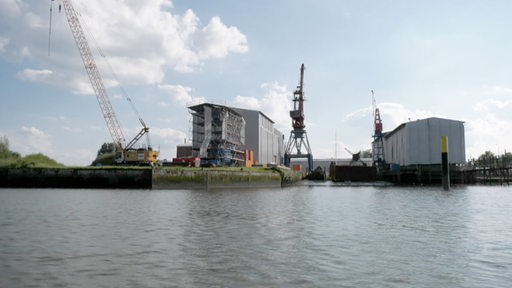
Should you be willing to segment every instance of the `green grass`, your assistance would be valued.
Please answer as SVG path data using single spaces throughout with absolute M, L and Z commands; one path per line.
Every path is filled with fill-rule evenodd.
M 4 158 L 0 159 L 0 167 L 7 168 L 62 168 L 66 166 L 40 153 L 35 154 L 31 154 L 24 157 L 18 158 Z

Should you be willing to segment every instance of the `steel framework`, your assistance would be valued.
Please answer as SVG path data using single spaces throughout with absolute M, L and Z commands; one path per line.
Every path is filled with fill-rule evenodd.
M 233 110 L 227 107 L 219 105 L 206 103 L 189 107 L 193 118 L 193 141 L 192 148 L 196 157 L 200 157 L 204 161 L 209 161 L 216 165 L 236 165 L 244 160 L 243 153 L 241 146 L 245 144 L 245 121 L 242 116 Z
M 125 136 L 118 121 L 108 96 L 99 71 L 90 48 L 76 12 L 71 4 L 70 0 L 63 0 L 63 5 L 68 22 L 88 75 L 93 89 L 98 101 L 109 131 L 114 142 L 121 147 L 125 148 Z
M 292 129 L 290 135 L 284 155 L 284 162 L 285 166 L 290 166 L 291 159 L 296 158 L 306 158 L 308 162 L 307 173 L 311 172 L 313 169 L 313 157 L 305 128 L 304 105 L 304 75 L 305 67 L 302 63 L 300 71 L 300 80 L 299 85 L 293 95 L 294 109 L 290 111 L 290 116 L 292 120 L 293 131 Z M 302 147 L 304 148 L 306 153 L 303 153 Z
M 380 167 L 384 165 L 385 158 L 384 157 L 383 131 L 383 126 L 381 118 L 379 109 L 376 104 L 373 89 L 372 92 L 372 97 L 374 116 L 374 133 L 373 138 L 372 149 L 373 165 Z

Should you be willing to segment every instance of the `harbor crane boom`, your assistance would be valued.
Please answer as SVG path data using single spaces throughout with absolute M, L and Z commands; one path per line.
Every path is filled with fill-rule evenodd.
M 100 73 L 93 56 L 83 29 L 80 23 L 77 13 L 73 7 L 71 0 L 62 0 L 63 7 L 73 36 L 92 86 L 98 101 L 109 131 L 116 148 L 116 155 L 115 162 L 120 163 L 132 162 L 145 163 L 156 163 L 159 152 L 151 150 L 148 137 L 148 148 L 140 152 L 141 149 L 133 149 L 134 144 L 145 134 L 149 133 L 149 129 L 139 116 L 139 120 L 143 127 L 136 137 L 126 145 L 126 138 L 120 125 L 110 101 Z

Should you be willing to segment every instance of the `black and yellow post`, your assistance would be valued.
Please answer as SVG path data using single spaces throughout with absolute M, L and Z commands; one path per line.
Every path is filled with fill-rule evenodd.
M 449 172 L 448 151 L 448 137 L 446 136 L 441 136 L 441 148 L 442 168 L 442 183 L 444 190 L 449 190 L 450 188 L 450 177 Z

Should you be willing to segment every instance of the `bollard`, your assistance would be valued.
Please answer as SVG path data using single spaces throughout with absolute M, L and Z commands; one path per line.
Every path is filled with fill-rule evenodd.
M 448 137 L 446 136 L 441 136 L 441 144 L 442 174 L 442 181 L 443 189 L 445 190 L 449 190 L 450 188 L 450 177 L 449 172 L 448 151 Z

